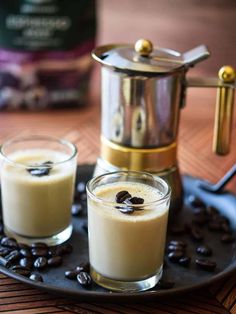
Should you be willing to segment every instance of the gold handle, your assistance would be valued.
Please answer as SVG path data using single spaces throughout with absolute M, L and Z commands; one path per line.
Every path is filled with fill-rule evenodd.
M 213 150 L 216 154 L 221 155 L 226 155 L 230 150 L 230 145 L 232 125 L 233 113 L 234 93 L 234 89 L 233 85 L 228 87 L 221 87 L 217 88 L 216 110 L 215 115 L 214 135 L 213 140 Z M 219 71 L 218 75 L 219 77 L 219 83 L 234 83 L 235 79 L 235 72 L 233 68 L 229 66 L 223 66 Z

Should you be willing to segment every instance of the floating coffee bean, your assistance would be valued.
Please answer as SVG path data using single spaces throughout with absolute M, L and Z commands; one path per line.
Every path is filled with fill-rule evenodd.
M 47 175 L 49 175 L 51 168 L 47 167 L 42 167 L 40 168 L 26 168 L 27 171 L 33 176 L 41 177 Z
M 11 251 L 7 256 L 6 254 L 5 259 L 9 261 L 9 262 L 13 262 L 18 260 L 20 258 L 20 254 L 19 251 L 15 250 Z
M 189 204 L 193 207 L 205 207 L 205 206 L 204 202 L 194 195 L 190 195 L 188 198 L 188 200 Z
M 185 257 L 180 258 L 178 262 L 179 264 L 180 265 L 185 267 L 189 265 L 191 261 L 191 258 L 189 257 L 183 256 Z
M 125 201 L 127 198 L 131 198 L 131 196 L 129 192 L 127 191 L 121 191 L 117 193 L 116 196 L 116 201 L 117 203 L 121 203 Z
M 179 261 L 184 255 L 183 251 L 181 250 L 175 250 L 177 251 L 173 251 L 168 254 L 168 257 L 171 262 L 175 262 L 174 263 Z
M 190 231 L 190 234 L 193 240 L 198 241 L 196 242 L 201 242 L 204 238 L 204 236 L 201 230 L 198 228 L 194 226 L 193 225 Z
M 222 230 L 221 223 L 217 221 L 210 221 L 208 225 L 209 231 L 218 232 Z
M 34 267 L 40 269 L 44 268 L 47 264 L 47 259 L 44 257 L 38 257 L 34 262 Z
M 47 262 L 49 266 L 54 267 L 56 267 L 62 264 L 62 257 L 60 256 L 55 256 L 49 259 L 48 260 Z
M 10 249 L 8 248 L 0 248 L 0 256 L 4 257 L 5 256 L 9 254 L 10 253 Z
M 5 257 L 0 256 L 0 265 L 5 267 L 8 268 L 11 266 L 11 262 L 4 258 Z
M 129 202 L 130 200 L 131 204 L 138 204 L 136 205 L 140 204 L 143 204 L 144 203 L 144 199 L 139 197 L 131 197 L 130 199 L 129 197 Z
M 74 216 L 78 216 L 82 214 L 83 210 L 82 205 L 80 204 L 73 204 L 71 208 L 71 214 Z
M 12 269 L 14 272 L 25 277 L 29 277 L 31 273 L 31 271 L 27 269 L 23 268 L 18 268 L 16 269 Z
M 216 267 L 216 263 L 214 261 L 203 259 L 196 259 L 195 262 L 198 267 L 204 270 L 209 271 L 214 271 Z
M 76 271 L 82 272 L 80 271 L 89 272 L 90 270 L 90 264 L 87 262 L 83 262 L 81 263 L 76 267 Z
M 19 251 L 21 255 L 21 256 L 26 257 L 32 257 L 32 255 L 31 251 L 27 248 L 21 248 L 23 249 L 19 249 L 21 250 Z
M 29 278 L 30 279 L 34 281 L 41 282 L 43 282 L 43 277 L 41 275 L 34 273 L 32 273 Z
M 20 266 L 26 267 L 30 269 L 32 268 L 34 263 L 32 258 L 24 257 L 26 258 L 21 258 L 19 261 Z
M 115 208 L 119 210 L 121 213 L 126 214 L 130 214 L 134 212 L 134 207 L 130 206 L 126 205 L 128 206 L 122 206 L 124 207 L 120 206 L 115 206 Z
M 78 274 L 79 274 L 80 271 L 76 270 L 67 270 L 69 271 L 65 271 L 65 277 L 69 279 L 76 279 Z
M 230 233 L 226 233 L 222 235 L 221 240 L 222 243 L 232 243 L 234 240 L 234 238 L 232 234 Z
M 172 281 L 164 280 L 165 279 L 160 279 L 158 283 L 157 282 L 157 287 L 159 287 L 161 289 L 169 289 L 174 288 L 172 287 L 176 284 Z
M 211 248 L 205 245 L 201 245 L 203 246 L 199 246 L 196 248 L 196 252 L 201 255 L 206 256 L 210 256 L 212 255 L 212 251 Z
M 77 280 L 81 286 L 85 287 L 89 287 L 91 285 L 92 281 L 91 276 L 86 272 L 82 272 L 84 271 L 80 272 L 77 276 Z
M 43 257 L 47 257 L 48 253 L 48 248 L 35 248 L 31 249 L 31 252 L 34 257 L 41 257 L 39 256 Z
M 186 248 L 187 247 L 187 243 L 183 241 L 179 240 L 171 240 L 169 243 L 169 245 L 178 246 L 182 246 L 180 247 Z
M 44 249 L 48 248 L 47 244 L 42 242 L 36 242 L 31 244 L 31 248 L 44 248 Z
M 170 232 L 174 235 L 180 235 L 185 233 L 185 226 L 177 225 L 173 226 L 170 227 Z
M 5 247 L 11 248 L 13 249 L 18 248 L 18 245 L 15 239 L 6 237 L 3 237 L 1 241 L 1 245 Z
M 84 182 L 80 182 L 78 183 L 76 188 L 79 193 L 85 193 L 86 189 L 86 184 Z

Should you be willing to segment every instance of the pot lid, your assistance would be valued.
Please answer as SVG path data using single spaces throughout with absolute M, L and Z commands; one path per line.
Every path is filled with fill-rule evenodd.
M 92 51 L 92 55 L 94 59 L 106 66 L 109 66 L 125 72 L 129 71 L 151 73 L 165 73 L 172 72 L 188 65 L 191 65 L 209 56 L 206 46 L 199 46 L 194 49 L 182 54 L 173 50 L 165 48 L 154 48 L 151 41 L 144 39 L 140 39 L 134 45 L 122 44 L 118 44 L 101 46 Z

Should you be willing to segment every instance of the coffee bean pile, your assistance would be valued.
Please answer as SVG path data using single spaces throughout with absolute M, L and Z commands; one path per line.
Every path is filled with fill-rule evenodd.
M 192 222 L 181 225 L 176 225 L 170 226 L 170 233 L 175 236 L 187 234 L 191 238 L 192 242 L 199 243 L 199 244 L 196 248 L 197 257 L 195 259 L 195 265 L 199 268 L 206 271 L 214 271 L 217 265 L 214 260 L 208 258 L 213 255 L 213 250 L 207 244 L 201 244 L 205 239 L 204 230 L 206 228 L 211 232 L 217 232 L 221 234 L 221 242 L 224 244 L 230 243 L 234 241 L 234 239 L 229 220 L 224 216 L 215 208 L 211 206 L 207 206 L 198 198 L 190 194 L 188 201 L 192 209 Z M 188 267 L 191 263 L 191 257 L 187 253 L 187 243 L 180 240 L 170 240 L 166 249 L 168 258 L 170 262 L 175 263 L 181 266 Z
M 73 280 L 77 280 L 77 281 L 82 287 L 86 288 L 90 287 L 92 283 L 92 279 L 89 273 L 90 271 L 90 264 L 87 262 L 85 262 L 80 264 L 76 267 L 74 269 L 65 271 L 65 277 L 68 279 Z
M 119 209 L 119 211 L 125 214 L 130 214 L 134 212 L 136 210 L 142 210 L 145 208 L 141 207 L 136 207 L 131 205 L 137 205 L 142 204 L 144 203 L 144 199 L 139 197 L 132 197 L 130 193 L 127 191 L 124 190 L 119 192 L 116 195 L 116 203 L 120 204 L 124 204 L 128 206 L 116 206 L 117 209 Z
M 57 267 L 61 265 L 63 261 L 63 255 L 72 253 L 73 247 L 69 244 L 64 244 L 52 247 L 48 247 L 47 244 L 39 242 L 30 245 L 19 243 L 14 239 L 1 235 L 0 238 L 0 265 L 3 266 L 16 273 L 29 278 L 35 281 L 39 281 L 43 282 L 43 277 L 39 274 L 33 272 L 36 270 L 40 271 L 40 270 L 48 268 Z

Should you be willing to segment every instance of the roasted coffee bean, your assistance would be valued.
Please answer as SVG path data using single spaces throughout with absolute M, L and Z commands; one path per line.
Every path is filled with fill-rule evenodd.
M 83 224 L 82 222 L 82 228 L 87 234 L 88 232 L 88 225 L 85 221 Z
M 48 167 L 42 167 L 40 168 L 26 168 L 27 171 L 33 176 L 41 177 L 47 175 L 49 175 L 51 169 Z
M 134 207 L 130 206 L 126 205 L 128 206 L 122 206 L 124 207 L 118 206 L 116 206 L 117 210 L 118 208 L 120 212 L 124 214 L 132 214 L 134 211 L 135 210 Z
M 188 247 L 187 246 L 187 243 L 183 241 L 179 240 L 171 240 L 169 243 L 169 245 L 180 246 L 184 248 Z
M 201 242 L 204 238 L 204 236 L 201 230 L 198 228 L 194 226 L 193 225 L 190 231 L 190 234 L 193 240 L 199 242 Z
M 2 246 L 14 249 L 18 248 L 18 245 L 15 239 L 13 238 L 3 237 L 1 241 L 1 244 Z
M 167 246 L 167 252 L 178 251 L 185 251 L 185 248 L 183 246 L 177 245 L 179 246 L 171 245 L 171 244 Z
M 30 246 L 24 243 L 18 243 L 18 248 L 21 249 L 30 249 Z
M 81 286 L 86 287 L 86 288 L 90 286 L 92 282 L 91 276 L 86 272 L 83 271 L 81 272 L 77 275 L 77 280 Z
M 0 265 L 5 267 L 8 268 L 11 266 L 11 262 L 4 258 L 5 257 L 0 256 Z
M 65 272 L 65 277 L 69 279 L 76 279 L 78 274 L 79 274 L 80 271 L 76 270 L 68 270 L 66 271 Z
M 44 257 L 38 257 L 34 262 L 34 267 L 40 269 L 44 268 L 45 266 L 46 268 L 47 263 L 47 259 Z
M 190 262 L 191 262 L 191 258 L 186 256 L 185 256 L 181 258 L 180 258 L 178 262 L 179 265 L 184 266 L 184 267 L 189 266 Z
M 208 227 L 209 231 L 218 232 L 220 232 L 222 230 L 221 223 L 218 221 L 210 221 L 208 225 Z
M 41 257 L 39 256 L 43 257 L 47 257 L 48 253 L 48 248 L 35 248 L 31 249 L 31 252 L 34 257 Z
M 170 261 L 175 263 L 179 261 L 184 255 L 184 252 L 181 250 L 175 250 L 177 251 L 173 251 L 168 254 L 168 257 Z
M 15 250 L 11 251 L 7 256 L 6 254 L 5 259 L 9 261 L 9 262 L 13 262 L 17 261 L 20 257 L 20 254 L 18 250 Z
M 116 194 L 116 202 L 119 203 L 123 203 L 127 198 L 131 198 L 131 196 L 129 192 L 127 191 L 123 191 L 125 190 L 121 191 Z
M 39 249 L 37 248 L 44 248 L 44 249 L 48 248 L 47 244 L 42 242 L 36 242 L 31 244 L 31 248 L 35 249 L 35 248 Z
M 234 238 L 232 234 L 230 233 L 226 233 L 222 235 L 221 240 L 222 243 L 232 243 L 234 240 Z
M 43 282 L 43 278 L 40 274 L 32 273 L 29 278 L 30 279 L 34 281 L 41 282 Z
M 56 267 L 62 264 L 62 257 L 60 256 L 55 256 L 49 259 L 48 260 L 47 262 L 49 266 L 54 267 Z
M 90 264 L 87 262 L 83 262 L 81 263 L 76 267 L 76 271 L 82 272 L 80 271 L 89 272 L 90 270 Z
M 32 258 L 26 257 L 22 258 L 19 260 L 20 267 L 21 266 L 26 267 L 30 269 L 32 268 L 34 263 Z
M 214 261 L 203 259 L 196 259 L 195 262 L 198 267 L 204 270 L 209 271 L 214 271 L 216 267 L 216 263 Z
M 11 250 L 8 248 L 3 248 L 5 247 L 1 248 L 0 249 L 0 256 L 4 257 L 5 256 L 9 254 Z
M 202 246 L 198 246 L 196 249 L 196 252 L 201 255 L 206 256 L 211 256 L 212 254 L 212 249 L 209 247 L 205 245 L 200 245 Z
M 18 268 L 16 269 L 12 269 L 12 271 L 14 271 L 16 273 L 25 277 L 29 277 L 31 273 L 31 271 L 27 269 L 23 268 Z
M 32 257 L 32 253 L 31 253 L 30 249 L 26 248 L 21 248 L 23 249 L 19 249 L 21 250 L 19 251 L 21 255 L 21 256 L 26 257 Z
M 129 202 L 130 200 L 131 204 L 138 204 L 136 205 L 140 204 L 143 204 L 144 203 L 144 199 L 139 197 L 131 197 L 130 199 L 129 197 Z
M 171 226 L 170 229 L 171 234 L 176 235 L 180 235 L 185 233 L 185 226 L 179 225 L 174 225 L 176 226 Z
M 204 202 L 194 195 L 190 195 L 188 198 L 188 200 L 189 204 L 193 207 L 205 207 L 205 206 Z
M 170 289 L 174 287 L 175 283 L 173 281 L 163 280 L 165 279 L 160 279 L 158 283 L 157 282 L 157 287 L 159 287 L 161 289 Z
M 84 182 L 80 182 L 78 183 L 76 188 L 79 193 L 85 193 L 86 191 L 86 184 Z
M 83 208 L 81 204 L 73 204 L 71 208 L 71 214 L 74 216 L 78 216 L 82 214 L 83 210 Z

